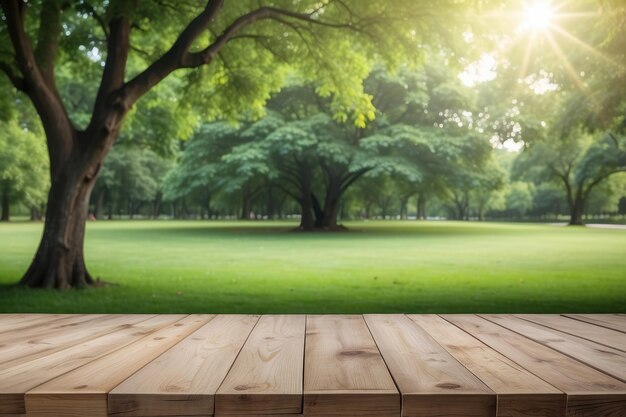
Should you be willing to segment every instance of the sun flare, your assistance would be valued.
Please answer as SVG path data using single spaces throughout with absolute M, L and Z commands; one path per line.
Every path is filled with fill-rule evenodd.
M 548 1 L 535 1 L 534 3 L 527 5 L 522 14 L 521 18 L 521 22 L 518 28 L 519 32 L 529 32 L 546 31 L 551 27 L 555 16 L 555 12 L 551 5 Z

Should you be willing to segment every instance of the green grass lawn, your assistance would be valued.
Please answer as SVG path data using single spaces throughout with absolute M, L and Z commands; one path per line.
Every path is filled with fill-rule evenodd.
M 626 231 L 558 227 L 545 225 L 447 222 L 368 222 L 348 223 L 351 232 L 319 233 L 290 233 L 293 224 L 275 222 L 123 221 L 89 223 L 86 247 L 87 262 L 93 275 L 115 284 L 105 288 L 70 291 L 29 290 L 12 286 L 27 266 L 37 245 L 42 225 L 23 222 L 0 225 L 0 312 L 127 312 L 182 313 L 203 312 L 240 313 L 477 312 L 626 312 Z

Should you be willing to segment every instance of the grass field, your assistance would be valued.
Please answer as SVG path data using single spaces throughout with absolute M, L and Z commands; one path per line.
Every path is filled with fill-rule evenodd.
M 27 266 L 34 252 L 42 228 L 42 224 L 14 223 L 0 225 L 0 312 L 143 312 L 298 313 L 409 312 L 626 312 L 626 231 L 557 227 L 547 225 L 445 222 L 370 222 L 348 223 L 351 232 L 331 233 L 290 233 L 293 224 L 273 222 L 237 222 L 113 221 L 88 224 L 86 254 L 91 273 L 116 285 L 103 288 L 63 292 L 22 289 L 13 286 Z

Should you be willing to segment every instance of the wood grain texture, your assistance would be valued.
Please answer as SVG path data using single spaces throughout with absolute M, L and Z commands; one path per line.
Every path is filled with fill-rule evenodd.
M 231 367 L 241 348 L 258 320 L 258 316 L 242 315 L 219 315 L 213 319 L 155 360 L 150 363 L 109 392 L 109 414 L 113 416 L 164 416 L 183 415 L 187 416 L 210 415 L 214 414 L 214 395 Z
M 51 314 L 29 313 L 17 313 L 13 314 L 9 313 L 0 314 L 0 333 L 4 332 L 4 329 L 20 323 L 24 323 L 32 320 L 39 319 L 43 317 L 49 317 Z
M 404 315 L 366 315 L 365 319 L 396 384 L 402 396 L 402 416 L 417 417 L 450 417 L 462 415 L 469 417 L 487 417 L 495 415 L 496 399 L 495 393 L 456 360 L 423 329 Z
M 305 323 L 305 315 L 267 315 L 260 319 L 241 350 L 230 371 L 216 393 L 215 400 L 215 414 L 302 414 L 302 393 Z
M 605 394 L 601 395 L 597 394 L 587 395 L 582 394 L 568 398 L 568 417 L 624 417 L 626 414 L 626 400 L 623 394 Z
M 442 315 L 443 318 L 469 333 L 516 363 L 567 394 L 568 398 L 567 417 L 597 417 L 609 415 L 614 412 L 617 404 L 626 409 L 626 384 L 546 346 L 529 339 L 480 317 L 472 315 Z M 576 406 L 579 398 L 584 398 L 584 405 Z
M 80 367 L 104 355 L 122 347 L 182 318 L 182 315 L 160 315 L 138 324 L 132 324 L 122 325 L 103 336 L 78 344 L 74 346 L 31 361 L 8 367 L 0 366 L 0 413 L 25 413 L 25 393 L 35 387 L 65 373 Z
M 13 339 L 0 348 L 0 366 L 6 367 L 36 359 L 85 341 L 108 333 L 117 327 L 138 323 L 154 316 L 152 315 L 90 315 L 88 321 L 73 321 L 61 324 L 62 320 L 57 320 L 54 325 L 44 331 L 37 329 L 32 329 Z
M 304 417 L 304 414 L 229 414 L 226 416 L 231 417 Z M 219 415 L 214 416 L 219 417 Z M 1 414 L 0 417 L 2 417 Z
M 22 316 L 8 318 L 0 323 L 0 343 L 11 340 L 11 336 L 9 333 L 17 330 L 19 332 L 37 327 L 40 328 L 47 326 L 57 320 L 69 317 L 73 317 L 75 315 L 47 314 L 38 314 L 34 315 Z
M 626 315 L 425 315 L 305 316 L 171 315 L 40 315 L 0 314 L 0 363 L 0 417 L 340 417 L 344 416 L 409 417 L 626 417 L 626 383 L 620 380 L 624 371 L 624 333 L 620 329 Z
M 108 416 L 107 393 L 127 378 L 180 341 L 185 337 L 206 323 L 213 316 L 207 315 L 191 315 L 181 319 L 158 330 L 153 333 L 69 372 L 55 378 L 27 392 L 25 396 L 26 411 L 30 415 L 39 416 L 72 417 L 77 415 L 97 417 L 104 417 Z
M 551 329 L 556 330 L 586 339 L 595 342 L 599 344 L 617 349 L 626 353 L 626 334 L 604 327 L 598 326 L 585 322 L 558 315 L 542 314 L 521 314 L 515 316 Z
M 401 406 L 399 394 L 376 345 L 362 316 L 358 315 L 336 316 L 307 316 L 304 382 L 304 414 L 308 416 L 374 416 L 399 415 Z
M 529 322 L 519 318 L 508 315 L 481 315 L 486 319 L 573 358 L 626 383 L 626 355 L 621 351 L 608 347 L 574 336 L 551 329 L 546 328 L 538 324 Z
M 565 317 L 569 317 L 577 320 L 593 324 L 626 333 L 626 316 L 611 315 L 597 314 L 564 314 Z
M 38 339 L 63 332 L 69 331 L 75 328 L 85 328 L 86 324 L 95 320 L 110 320 L 116 317 L 123 317 L 123 315 L 91 314 L 84 315 L 68 315 L 55 320 L 48 325 L 40 327 L 32 327 L 11 332 L 10 337 L 9 344 L 13 344 L 29 340 L 33 338 Z
M 480 379 L 492 390 L 497 394 L 497 417 L 517 416 L 522 417 L 540 416 L 549 417 L 564 417 L 566 412 L 566 395 L 551 385 L 534 375 L 464 331 L 436 315 L 409 315 L 408 317 L 429 333 L 432 337 L 464 366 Z

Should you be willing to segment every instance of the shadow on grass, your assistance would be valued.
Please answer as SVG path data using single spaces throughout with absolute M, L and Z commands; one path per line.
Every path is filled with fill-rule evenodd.
M 297 223 L 278 223 L 261 221 L 240 222 L 229 224 L 193 220 L 184 222 L 178 221 L 174 224 L 165 222 L 161 223 L 153 222 L 144 224 L 147 227 L 128 227 L 122 223 L 116 224 L 107 223 L 107 229 L 92 229 L 90 233 L 96 233 L 101 236 L 112 235 L 123 231 L 125 235 L 135 237 L 166 236 L 192 238 L 216 237 L 221 239 L 228 238 L 239 239 L 246 236 L 257 237 L 263 237 L 299 240 L 304 239 L 342 239 L 393 238 L 400 237 L 409 238 L 434 237 L 449 238 L 457 236 L 480 236 L 518 234 L 526 232 L 537 233 L 537 228 L 542 228 L 542 225 L 528 225 L 524 228 L 517 225 L 499 224 L 495 227 L 485 227 L 483 223 L 463 222 L 395 222 L 391 225 L 369 224 L 364 222 L 352 223 L 345 223 L 345 229 L 340 232 L 332 230 L 327 231 L 319 230 L 308 232 L 297 230 Z

